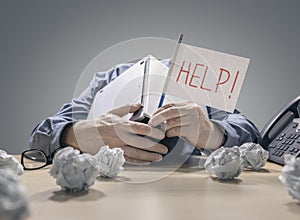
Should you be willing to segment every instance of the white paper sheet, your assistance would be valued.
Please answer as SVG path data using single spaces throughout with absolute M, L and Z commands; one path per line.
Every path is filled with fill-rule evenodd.
M 166 94 L 192 101 L 200 105 L 204 105 L 209 106 L 230 112 L 234 111 L 237 101 L 248 66 L 250 59 L 236 56 L 229 54 L 193 46 L 181 43 L 177 55 L 175 55 L 173 71 L 169 75 L 168 84 L 166 88 Z

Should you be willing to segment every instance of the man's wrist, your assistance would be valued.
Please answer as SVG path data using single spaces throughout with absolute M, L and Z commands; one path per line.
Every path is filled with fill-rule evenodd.
M 66 125 L 62 132 L 61 136 L 60 141 L 62 147 L 71 146 L 75 148 L 80 150 L 77 143 L 74 131 L 73 126 L 74 123 L 69 123 L 71 124 Z
M 208 149 L 217 149 L 222 146 L 225 142 L 226 140 L 225 131 L 219 126 L 216 123 L 212 122 L 211 121 L 212 125 L 212 129 L 208 138 L 205 148 Z

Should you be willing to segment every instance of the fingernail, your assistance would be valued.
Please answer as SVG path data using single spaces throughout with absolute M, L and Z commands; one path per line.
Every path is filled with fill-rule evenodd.
M 157 155 L 155 161 L 157 162 L 162 160 L 163 159 L 162 155 Z
M 168 152 L 168 148 L 167 147 L 163 147 L 160 152 L 163 154 L 167 154 Z

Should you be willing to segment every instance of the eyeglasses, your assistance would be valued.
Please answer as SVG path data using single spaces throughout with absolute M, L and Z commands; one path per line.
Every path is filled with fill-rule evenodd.
M 24 168 L 24 170 L 35 170 L 40 169 L 50 164 L 52 164 L 52 160 L 54 156 L 54 154 L 61 148 L 57 149 L 49 156 L 47 156 L 44 152 L 44 151 L 36 149 L 32 149 L 24 151 L 21 155 L 21 163 Z

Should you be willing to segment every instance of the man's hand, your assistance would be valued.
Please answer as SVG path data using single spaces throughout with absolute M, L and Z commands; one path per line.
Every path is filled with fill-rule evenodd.
M 123 118 L 126 114 L 134 112 L 141 108 L 140 104 L 130 106 L 125 106 L 112 110 L 106 114 L 94 120 L 84 120 L 74 123 L 73 126 L 66 131 L 65 141 L 66 145 L 72 146 L 85 152 L 88 152 L 93 154 L 97 153 L 100 147 L 106 145 L 113 147 L 119 147 L 123 149 L 126 160 L 130 162 L 145 162 L 158 161 L 162 159 L 162 154 L 166 154 L 168 150 L 167 147 L 153 140 L 160 140 L 164 138 L 164 131 L 152 127 L 146 124 L 130 121 Z
M 182 103 L 173 103 L 167 104 L 162 107 L 155 112 L 150 120 L 148 124 L 155 127 L 163 123 L 165 128 L 167 137 L 171 137 L 178 136 L 183 137 L 196 147 L 199 148 L 204 148 L 215 149 L 221 146 L 224 141 L 224 137 L 223 133 L 220 128 L 209 120 L 198 105 L 194 103 L 188 102 L 184 102 Z

